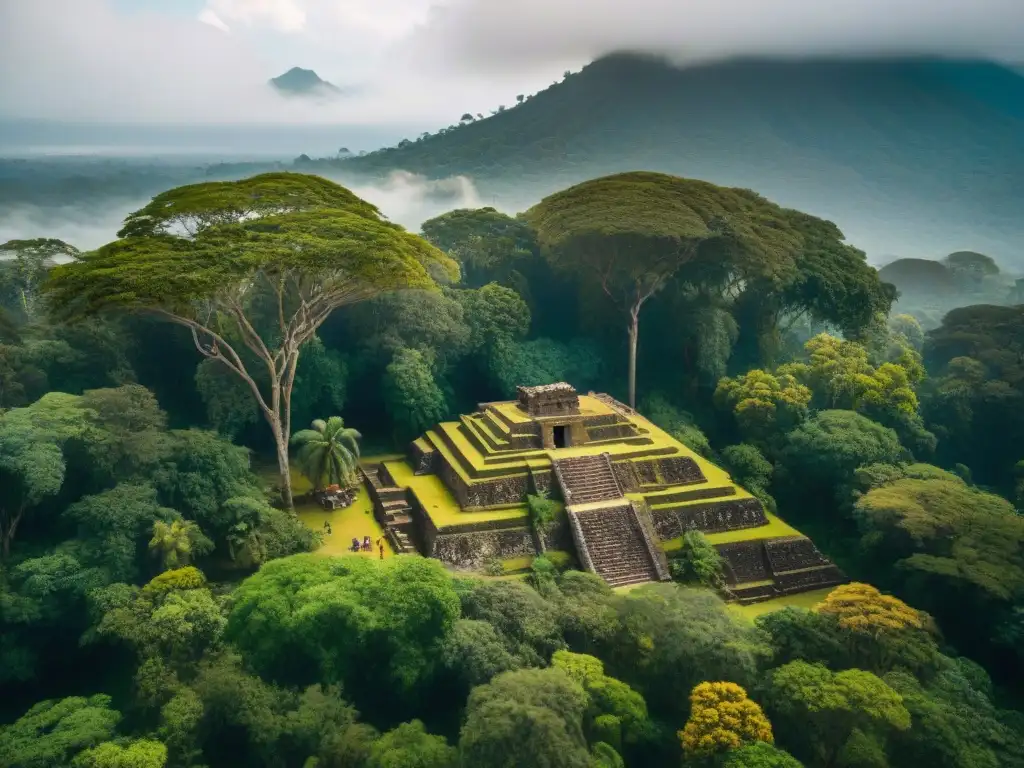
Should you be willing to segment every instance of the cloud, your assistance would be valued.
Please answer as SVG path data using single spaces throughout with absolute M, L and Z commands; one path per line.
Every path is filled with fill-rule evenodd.
M 395 171 L 383 182 L 372 185 L 356 185 L 350 187 L 354 193 L 378 206 L 389 219 L 416 232 L 422 222 L 439 214 L 457 208 L 477 208 L 483 205 L 473 182 L 464 175 L 437 180 L 429 180 L 422 176 L 404 171 Z M 345 179 L 338 177 L 336 181 L 345 185 Z
M 200 15 L 200 20 L 211 22 L 202 15 L 209 14 L 208 18 L 220 21 L 225 27 L 227 22 L 236 22 L 248 25 L 266 25 L 281 32 L 290 33 L 299 32 L 306 27 L 307 15 L 303 5 L 299 0 L 209 0 Z
M 0 0 L 0 115 L 110 122 L 352 124 L 414 123 L 433 127 L 454 123 L 463 112 L 482 113 L 546 86 L 565 69 L 574 69 L 605 53 L 621 49 L 666 53 L 686 62 L 742 54 L 891 53 L 938 53 L 991 56 L 1024 61 L 1024 0 L 549 0 L 225 0 L 206 0 L 197 18 L 156 11 L 127 11 L 123 0 Z M 294 66 L 309 67 L 350 94 L 336 103 L 314 105 L 280 98 L 265 82 Z
M 207 0 L 198 18 L 146 10 L 126 11 L 111 0 L 43 0 L 0 2 L 0 117 L 31 118 L 97 122 L 200 123 L 362 124 L 371 125 L 409 123 L 427 128 L 456 121 L 464 111 L 485 111 L 523 89 L 516 75 L 493 78 L 437 78 L 419 70 L 419 62 L 409 56 L 403 42 L 418 24 L 427 22 L 429 0 Z M 283 98 L 265 83 L 294 66 L 309 68 L 349 92 L 348 98 L 324 105 Z
M 226 33 L 230 33 L 230 29 L 226 23 L 219 17 L 215 11 L 207 7 L 201 10 L 197 17 L 200 22 L 207 24 Z
M 6 207 L 0 211 L 0 243 L 14 239 L 59 238 L 84 250 L 96 248 L 114 239 L 126 216 L 145 205 L 149 200 L 123 197 L 100 201 L 90 201 L 80 206 L 45 207 L 24 205 Z M 423 221 L 452 209 L 480 207 L 483 203 L 471 180 L 461 176 L 435 180 L 399 170 L 377 184 L 356 183 L 342 176 L 327 174 L 333 180 L 348 187 L 359 196 L 378 206 L 386 217 L 412 231 L 418 231 Z
M 436 7 L 410 41 L 420 55 L 455 70 L 500 71 L 596 57 L 613 51 L 628 50 L 670 54 L 683 62 L 741 55 L 885 54 L 942 54 L 993 57 L 1019 61 L 1024 59 L 1024 2 L 1017 0 L 685 0 L 520 0 L 516 3 L 501 3 L 490 0 L 454 0 Z

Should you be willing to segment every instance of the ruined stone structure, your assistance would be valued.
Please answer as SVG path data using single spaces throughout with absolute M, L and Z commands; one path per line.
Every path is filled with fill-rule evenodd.
M 598 574 L 613 586 L 670 579 L 666 554 L 679 546 L 686 530 L 703 530 L 725 559 L 728 596 L 747 602 L 843 582 L 842 574 L 804 536 L 766 513 L 758 500 L 734 483 L 726 472 L 679 443 L 633 410 L 604 394 L 580 395 L 566 382 L 537 387 L 519 387 L 517 400 L 479 404 L 477 412 L 437 425 L 411 444 L 407 461 L 386 461 L 363 472 L 377 517 L 397 552 L 419 551 L 456 567 L 476 567 L 489 558 L 518 558 L 552 549 L 573 551 L 580 567 Z M 533 531 L 526 506 L 527 495 L 540 493 L 562 502 L 561 519 L 550 531 Z

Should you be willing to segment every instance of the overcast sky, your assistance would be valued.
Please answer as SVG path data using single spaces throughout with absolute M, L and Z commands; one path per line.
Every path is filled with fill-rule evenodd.
M 517 93 L 532 92 L 601 54 L 622 49 L 661 51 L 687 61 L 740 54 L 935 53 L 1024 61 L 1024 0 L 35 0 L 0 0 L 0 113 L 5 116 L 112 121 L 173 122 L 339 122 L 377 124 L 399 122 L 455 122 L 464 111 L 483 112 L 502 103 L 512 104 Z M 307 67 L 354 94 L 334 106 L 302 105 L 280 99 L 266 87 L 266 80 L 293 66 Z

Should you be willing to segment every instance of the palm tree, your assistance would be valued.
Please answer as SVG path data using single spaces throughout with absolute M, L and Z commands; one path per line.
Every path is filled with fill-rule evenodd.
M 358 465 L 360 432 L 351 428 L 346 428 L 341 417 L 334 416 L 326 420 L 314 420 L 310 429 L 302 430 L 294 434 L 291 439 L 292 446 L 298 448 L 296 459 L 301 470 L 317 490 L 334 483 L 349 486 L 354 482 L 355 471 Z
M 163 521 L 156 520 L 153 527 L 153 536 L 148 546 L 153 555 L 161 557 L 164 570 L 174 569 L 187 565 L 191 559 L 192 553 L 194 523 L 189 521 L 175 520 L 169 524 Z

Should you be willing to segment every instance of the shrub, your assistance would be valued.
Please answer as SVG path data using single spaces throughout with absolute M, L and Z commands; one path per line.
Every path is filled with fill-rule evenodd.
M 716 588 L 722 586 L 722 560 L 716 549 L 700 531 L 689 531 L 684 534 L 682 546 L 670 563 L 670 569 L 675 580 L 699 584 L 709 587 Z
M 551 526 L 554 521 L 558 507 L 557 503 L 549 499 L 546 493 L 542 492 L 536 495 L 527 495 L 527 504 L 531 523 L 538 534 L 542 534 Z

